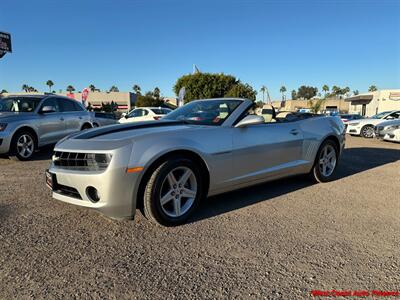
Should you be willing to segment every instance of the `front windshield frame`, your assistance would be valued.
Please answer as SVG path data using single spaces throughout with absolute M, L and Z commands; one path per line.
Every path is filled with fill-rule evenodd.
M 206 100 L 199 100 L 193 101 L 183 106 L 172 111 L 166 115 L 161 119 L 165 120 L 178 121 L 182 121 L 186 123 L 195 125 L 214 126 L 222 126 L 225 122 L 232 114 L 243 102 L 243 100 L 235 99 L 214 99 L 210 100 L 204 99 Z M 201 110 L 201 108 L 206 108 L 207 105 L 212 105 L 217 106 L 215 111 L 211 110 Z M 224 108 L 220 105 L 226 105 L 225 109 L 229 109 L 226 112 L 222 110 Z M 206 119 L 207 113 L 209 117 L 213 117 L 215 118 Z M 220 118 L 222 113 L 224 114 L 224 118 Z M 202 117 L 205 119 L 200 119 Z
M 12 97 L 8 97 L 2 98 L 0 100 L 0 113 L 3 112 L 29 113 L 31 113 L 35 112 L 40 105 L 42 98 L 34 97 L 26 97 L 10 96 Z M 24 107 L 23 103 L 24 104 L 28 104 L 28 106 Z

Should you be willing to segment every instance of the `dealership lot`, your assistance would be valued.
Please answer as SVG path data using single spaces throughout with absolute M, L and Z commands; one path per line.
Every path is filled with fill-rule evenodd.
M 52 199 L 44 183 L 44 171 L 49 165 L 50 151 L 41 151 L 35 161 L 22 163 L 0 158 L 0 281 L 0 298 L 61 297 L 170 298 L 217 298 L 221 297 L 260 298 L 305 298 L 315 289 L 398 290 L 400 261 L 400 201 L 400 145 L 348 136 L 345 152 L 335 181 L 325 184 L 313 184 L 306 179 L 299 177 L 273 182 L 207 199 L 188 224 L 173 228 L 165 228 L 152 225 L 138 213 L 134 221 L 111 221 L 93 211 L 65 204 Z

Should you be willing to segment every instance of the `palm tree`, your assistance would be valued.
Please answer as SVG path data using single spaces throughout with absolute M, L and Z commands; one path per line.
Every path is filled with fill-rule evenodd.
M 357 90 L 353 91 L 354 96 L 355 95 L 358 95 L 360 93 L 358 92 L 360 91 Z
M 51 87 L 55 85 L 54 84 L 52 80 L 48 80 L 46 83 L 46 84 L 49 88 L 49 92 L 51 92 Z
M 0 93 L 0 94 L 7 93 L 8 93 L 8 91 L 4 89 L 2 89 Z
M 340 87 L 336 86 L 333 86 L 332 89 L 332 93 L 337 97 L 341 92 L 341 91 Z
M 342 91 L 343 94 L 346 94 L 347 97 L 350 92 L 350 88 L 349 87 L 345 87 Z
M 261 93 L 262 91 L 263 99 L 262 101 L 264 102 L 265 98 L 265 93 L 267 89 L 265 85 L 263 85 L 260 90 Z
M 89 87 L 90 91 L 93 92 L 97 89 L 96 88 L 93 84 L 90 84 Z
M 160 89 L 157 87 L 156 87 L 153 92 L 154 97 L 159 98 L 160 96 Z
M 118 87 L 113 85 L 110 89 L 109 92 L 119 92 L 119 91 Z
M 133 89 L 136 94 L 140 94 L 141 90 L 140 86 L 136 84 L 134 86 L 133 84 Z
M 66 89 L 69 93 L 73 93 L 71 92 L 75 91 L 75 89 L 72 85 L 68 85 Z
M 287 90 L 285 86 L 283 86 L 280 88 L 280 92 L 282 93 L 282 102 L 285 98 L 285 95 L 284 94 Z
M 322 89 L 324 93 L 325 99 L 328 91 L 329 93 L 329 86 L 325 84 L 326 85 L 323 85 Z
M 318 99 L 314 101 L 313 100 L 309 100 L 309 106 L 311 110 L 313 113 L 317 113 L 322 109 L 324 101 L 326 100 L 324 99 Z
M 378 90 L 376 86 L 375 85 L 371 85 L 368 90 L 370 92 L 374 92 Z
M 22 90 L 26 92 L 28 92 L 29 86 L 27 84 L 23 84 L 22 86 Z

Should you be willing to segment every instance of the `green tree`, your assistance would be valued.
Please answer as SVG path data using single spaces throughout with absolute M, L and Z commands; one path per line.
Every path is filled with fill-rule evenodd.
M 93 84 L 90 84 L 89 87 L 88 87 L 91 92 L 95 92 L 96 88 Z
M 257 107 L 262 108 L 264 105 L 265 104 L 264 101 L 257 101 L 256 103 Z
M 348 87 L 344 87 L 346 88 L 343 88 L 341 92 L 343 96 L 344 95 L 348 95 L 350 92 L 350 88 Z
M 119 90 L 117 86 L 113 85 L 110 89 L 109 92 L 119 92 Z
M 75 89 L 72 85 L 68 85 L 66 89 L 66 91 L 69 91 L 67 92 L 71 93 L 76 90 Z
M 296 90 L 292 90 L 291 93 L 291 98 L 292 100 L 296 100 L 297 99 L 297 95 Z
M 255 101 L 257 92 L 248 84 L 244 84 L 240 82 L 231 87 L 231 88 L 224 96 L 224 97 L 243 98 L 249 99 Z
M 333 86 L 331 92 L 332 90 L 332 96 L 333 94 L 336 98 L 337 97 L 339 96 L 341 92 L 341 88 L 335 85 Z
M 375 85 L 372 85 L 368 88 L 368 92 L 374 92 L 378 90 L 376 86 Z
M 354 90 L 353 93 L 354 95 L 358 95 L 359 93 L 359 91 L 358 90 Z
M 285 100 L 285 95 L 284 94 L 287 90 L 285 86 L 282 86 L 280 89 L 280 91 L 282 95 L 282 101 Z
M 307 86 L 302 85 L 304 86 L 299 87 L 296 96 L 297 98 L 310 99 L 316 96 L 318 91 L 319 90 L 315 87 Z
M 325 84 L 324 86 L 323 84 L 322 91 L 324 92 L 324 96 L 326 99 L 327 94 L 329 91 L 329 86 Z
M 174 87 L 174 91 L 178 96 L 180 88 L 185 87 L 186 91 L 185 98 L 186 103 L 196 99 L 220 98 L 225 97 L 244 97 L 255 100 L 256 91 L 249 85 L 242 83 L 232 75 L 226 75 L 222 73 L 218 74 L 212 73 L 197 73 L 193 74 L 185 75 L 178 79 Z
M 309 106 L 311 110 L 313 113 L 317 113 L 322 109 L 325 99 L 319 99 L 315 100 L 309 100 Z
M 54 84 L 52 80 L 48 80 L 46 83 L 46 84 L 49 88 L 49 92 L 51 92 L 52 85 L 53 87 L 54 85 Z
M 154 97 L 159 98 L 160 98 L 160 89 L 157 87 L 156 87 L 153 92 Z
M 141 93 L 141 89 L 139 85 L 135 84 L 134 86 L 133 84 L 133 89 L 136 94 L 140 94 Z
M 8 91 L 4 89 L 2 89 L 0 93 L 1 94 L 8 93 Z
M 26 92 L 28 92 L 29 86 L 27 84 L 23 84 L 22 86 L 22 90 Z
M 267 91 L 267 87 L 264 85 L 260 88 L 260 92 L 262 92 L 263 99 L 262 97 L 263 100 L 261 101 L 265 102 L 265 92 Z
M 162 105 L 163 103 L 163 102 L 160 98 L 154 97 L 153 93 L 151 92 L 149 92 L 144 95 L 138 94 L 135 105 L 138 107 L 157 107 Z

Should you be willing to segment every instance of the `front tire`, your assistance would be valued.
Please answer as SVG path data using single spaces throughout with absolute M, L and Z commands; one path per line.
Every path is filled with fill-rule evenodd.
M 175 157 L 169 159 L 161 164 L 154 172 L 148 181 L 145 188 L 143 200 L 143 211 L 146 218 L 153 222 L 166 226 L 176 226 L 185 222 L 197 207 L 201 199 L 205 196 L 204 183 L 199 166 L 189 159 Z
M 31 159 L 34 154 L 36 150 L 36 138 L 31 132 L 23 130 L 16 133 L 11 141 L 9 158 L 13 160 L 20 161 L 26 161 Z
M 369 125 L 364 125 L 366 126 L 363 126 L 361 130 L 360 135 L 365 138 L 373 138 L 374 132 L 373 126 Z
M 328 182 L 332 180 L 336 170 L 338 159 L 338 149 L 336 144 L 331 140 L 326 140 L 320 147 L 317 153 L 314 165 L 312 170 L 310 174 L 314 180 L 321 183 L 324 182 Z

